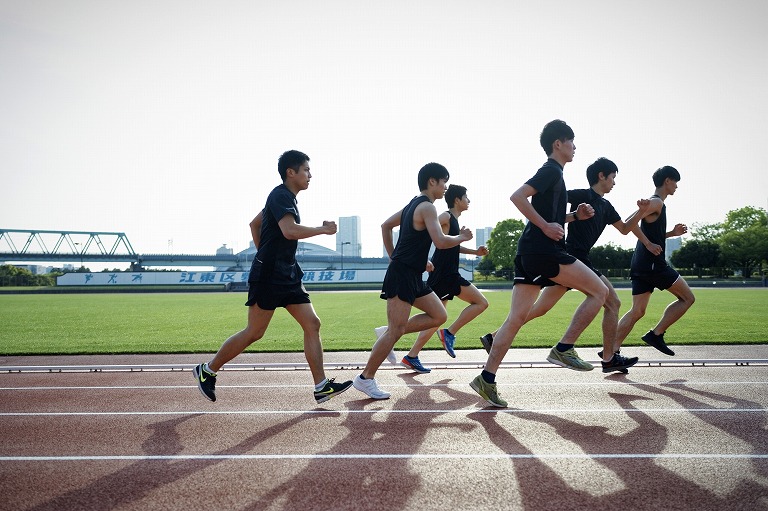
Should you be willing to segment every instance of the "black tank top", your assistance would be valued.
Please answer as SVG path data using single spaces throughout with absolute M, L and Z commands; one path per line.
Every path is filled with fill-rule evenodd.
M 663 205 L 657 220 L 648 223 L 645 219 L 641 220 L 641 230 L 651 243 L 661 246 L 662 251 L 658 256 L 654 255 L 646 249 L 642 242 L 638 240 L 636 246 L 631 265 L 632 272 L 647 272 L 660 270 L 667 266 L 665 255 L 666 227 L 666 205 Z M 651 196 L 661 198 L 656 195 Z
M 397 244 L 392 255 L 391 259 L 407 266 L 420 273 L 425 271 L 432 240 L 426 228 L 420 231 L 415 229 L 413 225 L 414 212 L 417 206 L 424 202 L 428 202 L 429 198 L 423 195 L 420 195 L 413 198 L 410 202 L 403 210 L 401 217 L 399 236 Z
M 432 257 L 432 261 L 435 268 L 433 272 L 430 276 L 435 282 L 446 276 L 458 273 L 459 269 L 460 245 L 447 249 L 436 249 Z M 449 212 L 450 217 L 449 222 L 449 228 L 448 235 L 455 236 L 460 234 L 460 227 L 457 218 Z

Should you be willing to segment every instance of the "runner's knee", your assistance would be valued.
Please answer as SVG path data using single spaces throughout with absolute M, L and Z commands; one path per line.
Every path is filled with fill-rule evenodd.
M 617 295 L 609 292 L 607 297 L 604 303 L 604 308 L 609 311 L 614 312 L 618 314 L 621 306 L 621 302 Z
M 604 304 L 608 296 L 608 290 L 606 286 L 600 281 L 600 286 L 595 288 L 591 294 L 595 298 L 599 300 Z
M 319 332 L 321 325 L 321 320 L 316 315 L 312 318 L 307 320 L 303 323 L 302 327 L 305 332 Z

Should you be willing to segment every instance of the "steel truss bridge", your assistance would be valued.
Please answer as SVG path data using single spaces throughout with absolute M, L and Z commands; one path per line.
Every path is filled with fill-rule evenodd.
M 137 254 L 124 232 L 66 231 L 38 230 L 0 229 L 0 262 L 9 263 L 48 263 L 57 262 L 83 265 L 88 262 L 128 262 L 136 271 L 147 266 L 188 266 L 241 267 L 247 270 L 252 262 L 244 256 L 236 254 L 193 255 L 189 254 Z

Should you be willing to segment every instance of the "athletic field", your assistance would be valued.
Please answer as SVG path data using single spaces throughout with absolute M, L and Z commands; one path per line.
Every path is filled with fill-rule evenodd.
M 0 355 L 47 354 L 169 353 L 214 353 L 228 336 L 244 327 L 246 318 L 245 293 L 117 293 L 113 294 L 72 294 L 0 295 Z M 695 289 L 697 301 L 685 316 L 668 331 L 666 338 L 670 345 L 731 344 L 768 344 L 768 288 Z M 346 292 L 311 292 L 313 304 L 322 322 L 321 333 L 325 351 L 357 351 L 370 349 L 374 340 L 373 328 L 386 324 L 385 302 L 374 291 Z M 545 316 L 526 325 L 513 344 L 513 348 L 551 347 L 561 336 L 583 295 L 571 291 Z M 479 337 L 498 328 L 508 314 L 511 297 L 511 290 L 484 292 L 491 305 L 486 311 L 458 333 L 456 346 L 458 350 L 480 348 Z M 302 332 L 285 310 L 278 309 L 264 338 L 248 349 L 255 352 L 297 352 L 302 350 Z M 638 337 L 654 326 L 672 297 L 669 293 L 656 291 L 644 316 L 626 342 L 627 346 L 644 344 Z M 599 316 L 579 340 L 579 346 L 601 346 L 600 320 Z M 455 299 L 448 304 L 449 325 L 466 304 Z M 621 314 L 628 310 L 631 299 L 629 289 L 618 289 L 622 303 Z M 407 349 L 416 337 L 412 333 L 399 341 L 397 349 Z M 426 345 L 426 349 L 441 349 L 436 337 Z

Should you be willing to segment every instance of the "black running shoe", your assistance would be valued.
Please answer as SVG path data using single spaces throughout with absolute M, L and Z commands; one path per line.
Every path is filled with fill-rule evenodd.
M 664 334 L 658 335 L 654 334 L 652 330 L 648 330 L 650 331 L 643 336 L 642 335 L 642 340 L 651 346 L 652 346 L 661 352 L 667 355 L 673 356 L 675 355 L 674 351 L 669 348 L 666 344 L 664 340 Z
M 603 357 L 603 350 L 600 350 L 597 354 L 598 357 L 602 359 Z M 620 353 L 620 350 L 618 350 L 614 353 Z
M 343 383 L 335 383 L 335 378 L 329 379 L 321 390 L 314 390 L 314 396 L 317 403 L 322 403 L 334 397 L 339 394 L 344 392 L 351 387 L 353 382 L 350 380 Z
M 205 397 L 211 401 L 216 401 L 215 388 L 216 378 L 216 374 L 210 372 L 204 369 L 203 364 L 200 364 L 193 369 L 193 374 L 197 382 L 198 387 L 200 391 Z
M 609 362 L 602 362 L 602 371 L 605 373 L 610 373 L 616 371 L 626 374 L 628 368 L 634 365 L 639 361 L 638 357 L 625 357 L 616 352 Z
M 479 338 L 480 339 L 483 347 L 486 351 L 486 352 L 490 353 L 493 342 L 493 334 L 489 333 Z

